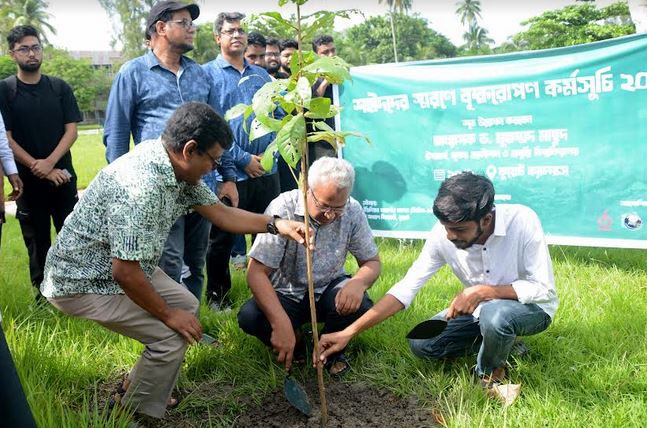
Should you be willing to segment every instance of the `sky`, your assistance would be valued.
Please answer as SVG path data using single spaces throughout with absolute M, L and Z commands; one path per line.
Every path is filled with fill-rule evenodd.
M 97 0 L 49 0 L 48 11 L 51 15 L 50 23 L 57 29 L 57 35 L 50 37 L 53 45 L 70 50 L 111 50 L 110 43 L 113 36 L 113 29 L 109 17 Z M 570 4 L 575 4 L 575 0 L 481 0 L 482 19 L 481 26 L 487 29 L 497 45 L 524 28 L 520 23 L 526 19 L 540 14 L 547 10 L 561 8 Z M 455 13 L 457 0 L 413 0 L 412 13 L 418 12 L 429 21 L 432 28 L 447 37 L 456 45 L 463 44 L 462 35 L 465 31 Z M 367 17 L 383 14 L 386 10 L 385 1 L 378 5 L 378 0 L 311 0 L 302 8 L 305 14 L 320 10 L 360 9 Z M 279 9 L 277 0 L 245 0 L 237 11 L 248 14 L 274 10 L 280 11 L 288 16 L 295 11 L 293 4 Z M 223 10 L 224 1 L 206 0 L 197 0 L 201 10 L 201 16 L 195 21 L 199 24 L 213 21 L 219 12 L 237 10 L 231 6 Z M 336 29 L 340 30 L 362 22 L 364 18 L 359 15 L 350 20 L 341 19 L 336 22 Z M 611 3 L 613 0 L 597 0 L 596 5 L 601 6 Z

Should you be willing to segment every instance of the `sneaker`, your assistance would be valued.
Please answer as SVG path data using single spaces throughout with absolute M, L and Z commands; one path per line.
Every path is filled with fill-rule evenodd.
M 246 269 L 247 265 L 247 259 L 246 255 L 238 255 L 231 257 L 231 259 L 230 260 L 236 270 L 242 270 Z

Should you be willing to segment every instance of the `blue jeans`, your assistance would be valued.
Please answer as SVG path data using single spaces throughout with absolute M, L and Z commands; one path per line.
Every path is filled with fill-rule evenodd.
M 204 268 L 211 223 L 195 211 L 186 215 L 181 216 L 172 227 L 164 247 L 159 266 L 170 278 L 179 283 L 183 283 L 187 288 L 197 299 L 201 300 L 204 278 Z M 183 265 L 189 266 L 190 276 L 182 280 L 181 276 Z
M 479 376 L 491 374 L 494 369 L 504 366 L 516 337 L 533 335 L 543 331 L 551 324 L 551 318 L 538 306 L 534 304 L 523 304 L 514 300 L 492 300 L 482 305 L 479 320 L 470 315 L 463 315 L 449 321 L 444 331 L 439 335 L 430 339 L 409 339 L 412 352 L 419 357 L 437 359 L 454 358 L 478 353 L 477 359 L 476 372 Z M 445 319 L 447 308 L 433 317 L 435 319 Z

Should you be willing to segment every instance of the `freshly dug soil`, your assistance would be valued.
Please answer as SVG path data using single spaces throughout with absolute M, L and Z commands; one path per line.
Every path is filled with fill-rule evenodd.
M 366 383 L 346 383 L 338 381 L 326 380 L 326 396 L 329 414 L 328 428 L 388 427 L 393 428 L 417 428 L 439 426 L 439 420 L 430 409 L 422 409 L 416 397 L 399 398 L 388 391 Z M 245 409 L 241 415 L 235 418 L 231 426 L 243 428 L 320 428 L 319 394 L 316 379 L 302 385 L 307 392 L 313 409 L 312 417 L 305 416 L 289 404 L 281 388 L 267 395 L 259 405 L 251 400 L 239 404 Z M 233 386 L 207 380 L 190 390 L 182 388 L 175 390 L 174 396 L 183 401 L 179 409 L 171 410 L 156 424 L 154 428 L 194 428 L 214 426 L 230 426 L 218 417 L 227 414 L 231 411 L 214 397 L 224 397 L 232 392 Z M 105 408 L 108 399 L 119 383 L 119 379 L 97 385 L 95 391 L 99 408 Z M 192 402 L 197 403 L 200 410 L 190 409 Z M 205 401 L 209 403 L 208 408 L 204 406 Z
M 346 383 L 333 381 L 326 384 L 326 395 L 329 417 L 328 428 L 380 427 L 407 428 L 428 427 L 436 425 L 436 420 L 430 410 L 421 409 L 415 396 L 405 399 L 399 398 L 389 392 L 364 383 Z M 235 421 L 234 426 L 244 428 L 272 427 L 283 428 L 320 427 L 319 393 L 316 383 L 304 385 L 313 406 L 313 415 L 309 417 L 302 414 L 287 402 L 282 389 L 274 392 L 264 399 L 259 407 L 251 407 Z

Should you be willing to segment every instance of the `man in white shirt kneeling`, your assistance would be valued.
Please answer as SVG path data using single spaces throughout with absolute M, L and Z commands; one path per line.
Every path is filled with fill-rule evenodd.
M 477 353 L 476 373 L 487 393 L 501 399 L 507 404 L 511 404 L 519 393 L 519 385 L 504 385 L 506 362 L 518 336 L 528 336 L 543 332 L 550 324 L 558 305 L 551 262 L 540 221 L 534 211 L 524 205 L 494 205 L 494 186 L 488 178 L 467 171 L 444 180 L 434 202 L 433 211 L 439 221 L 433 228 L 419 256 L 402 280 L 395 284 L 377 304 L 347 328 L 339 332 L 323 335 L 319 343 L 322 361 L 344 347 L 352 337 L 382 321 L 410 305 L 416 294 L 431 276 L 447 263 L 465 287 L 453 300 L 448 307 L 432 318 L 447 320 L 446 328 L 435 337 L 424 339 L 409 339 L 411 348 L 415 355 L 425 358 L 446 359 Z

